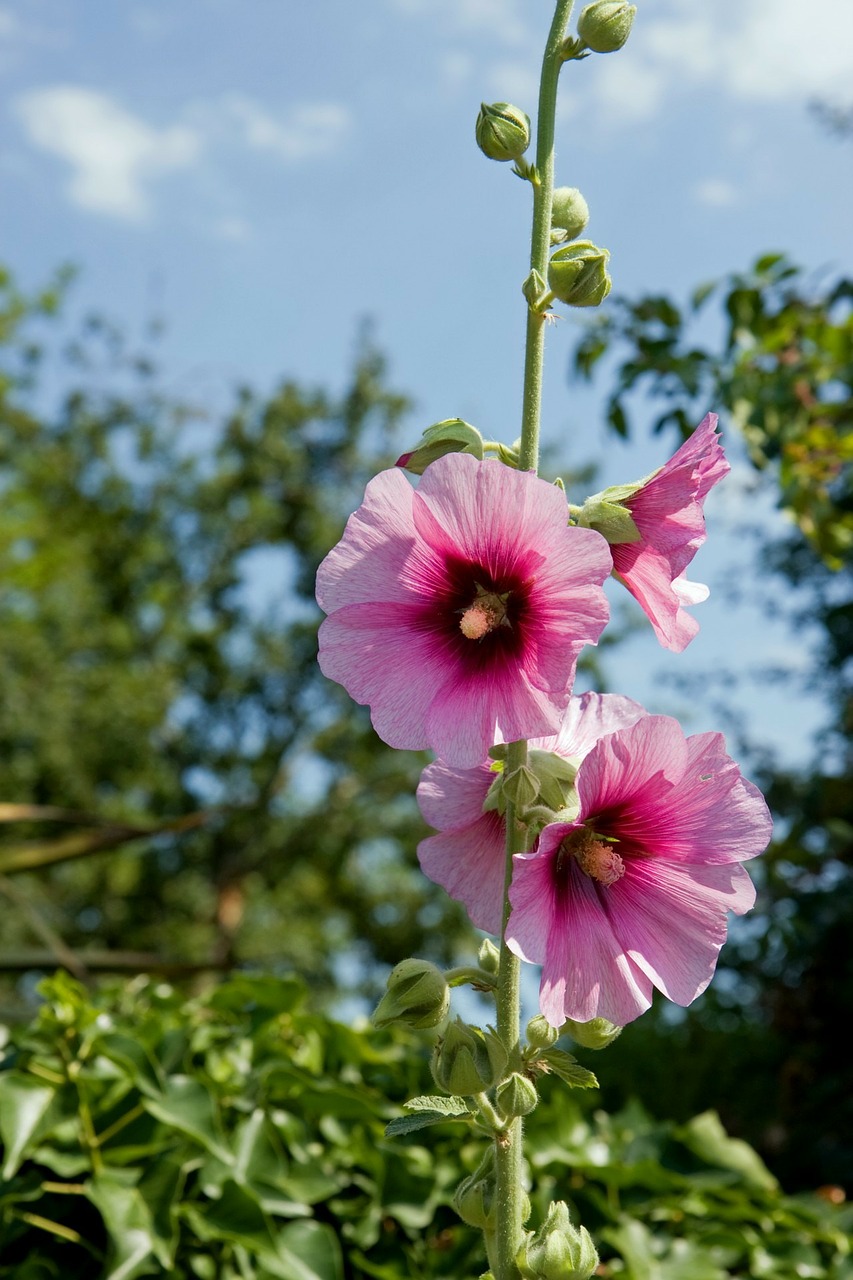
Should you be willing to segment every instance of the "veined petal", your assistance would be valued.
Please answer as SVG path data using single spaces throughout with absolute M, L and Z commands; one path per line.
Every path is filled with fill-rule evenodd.
M 727 938 L 727 911 L 743 914 L 754 905 L 755 889 L 745 870 L 738 866 L 681 865 L 658 860 L 635 859 L 627 863 L 624 877 L 602 892 L 603 906 L 616 936 L 631 959 L 669 999 L 685 1007 L 704 991 L 713 976 L 719 950 Z
M 503 820 L 495 811 L 480 815 L 476 821 L 460 831 L 449 830 L 422 840 L 418 846 L 418 857 L 422 869 L 429 878 L 444 888 L 452 897 L 465 905 L 472 923 L 479 928 L 499 936 L 502 928 L 505 857 L 505 829 Z
M 484 800 L 496 776 L 485 762 L 471 769 L 462 769 L 449 766 L 445 761 L 437 760 L 423 770 L 417 790 L 417 800 L 424 819 L 431 826 L 442 831 L 460 829 L 471 825 L 480 819 Z

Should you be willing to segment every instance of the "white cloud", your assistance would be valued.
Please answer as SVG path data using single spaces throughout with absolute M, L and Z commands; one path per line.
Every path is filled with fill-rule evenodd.
M 693 189 L 692 195 L 699 203 L 714 207 L 729 207 L 737 202 L 737 191 L 733 184 L 723 179 L 715 178 L 708 178 L 698 183 Z
M 694 0 L 669 0 L 666 12 L 652 20 L 650 8 L 640 12 L 627 48 L 595 76 L 596 95 L 614 115 L 630 106 L 635 120 L 648 119 L 671 99 L 671 88 L 700 88 L 740 101 L 772 103 L 804 101 L 812 96 L 849 96 L 853 77 L 853 3 L 849 0 L 822 0 L 819 16 L 821 38 L 810 35 L 804 19 L 803 0 L 721 0 L 717 5 L 697 7 Z
M 176 125 L 160 129 L 152 127 L 105 94 L 76 86 L 60 85 L 28 92 L 17 99 L 14 108 L 33 144 L 63 159 L 72 168 L 67 195 L 82 208 L 128 220 L 141 220 L 149 208 L 148 184 L 165 173 L 188 167 L 197 157 L 202 146 L 198 134 L 186 126 Z
M 326 102 L 301 104 L 293 107 L 278 117 L 271 114 L 256 101 L 243 95 L 234 93 L 226 96 L 221 105 L 227 119 L 237 127 L 242 139 L 251 149 L 270 152 L 286 162 L 291 163 L 335 150 L 351 128 L 351 116 L 341 104 Z

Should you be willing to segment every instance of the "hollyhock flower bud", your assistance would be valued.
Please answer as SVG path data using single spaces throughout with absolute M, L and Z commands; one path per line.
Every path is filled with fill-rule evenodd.
M 557 299 L 569 305 L 582 307 L 599 305 L 609 294 L 612 282 L 606 268 L 610 253 L 588 241 L 577 241 L 558 250 L 550 259 L 548 271 L 548 285 Z
M 411 958 L 399 963 L 392 971 L 387 980 L 387 990 L 372 1016 L 373 1025 L 381 1028 L 400 1021 L 414 1029 L 429 1029 L 440 1025 L 447 1016 L 450 1006 L 450 991 L 444 976 L 436 966 L 427 961 Z
M 564 1201 L 551 1202 L 545 1221 L 538 1231 L 528 1236 L 515 1260 L 524 1280 L 589 1280 L 598 1265 L 598 1255 L 589 1233 L 582 1227 L 577 1228 L 572 1225 L 568 1208 Z
M 578 188 L 560 187 L 554 190 L 552 205 L 552 227 L 565 232 L 565 238 L 572 240 L 582 233 L 589 221 L 589 209 L 586 201 Z
M 481 460 L 484 456 L 483 438 L 477 429 L 460 419 L 448 419 L 432 425 L 424 430 L 421 443 L 412 450 L 400 456 L 395 465 L 417 475 L 421 475 L 429 464 L 446 454 L 460 452 L 469 453 Z
M 665 647 L 680 653 L 698 632 L 698 623 L 684 608 L 707 598 L 708 588 L 685 579 L 685 570 L 706 537 L 703 504 L 710 489 L 730 471 L 716 432 L 718 416 L 709 412 L 690 437 L 664 466 L 637 483 L 612 487 L 586 500 L 578 517 L 580 526 L 596 528 L 612 546 L 615 577 L 633 594 L 649 618 L 659 642 Z
M 419 863 L 426 875 L 464 904 L 474 925 L 497 936 L 502 930 L 505 857 L 505 829 L 500 806 L 491 804 L 490 793 L 496 780 L 491 758 L 486 756 L 476 768 L 460 769 L 438 759 L 423 771 L 417 794 L 423 817 L 439 834 L 423 839 L 418 846 Z M 574 795 L 573 784 L 579 762 L 601 736 L 632 724 L 646 713 L 638 703 L 619 695 L 588 693 L 571 699 L 559 733 L 547 738 L 531 738 L 527 763 L 539 780 L 541 802 L 556 812 L 564 810 Z M 503 752 L 503 748 L 493 748 L 490 756 Z M 571 812 L 577 809 L 575 798 Z
M 436 1083 L 450 1095 L 468 1096 L 489 1090 L 502 1076 L 507 1066 L 507 1052 L 499 1038 L 491 1031 L 484 1032 L 479 1028 L 467 1025 L 458 1018 L 448 1028 L 442 1040 L 437 1043 L 432 1057 L 431 1068 Z
M 542 1050 L 553 1047 L 560 1035 L 560 1029 L 551 1026 L 541 1014 L 537 1014 L 527 1023 L 526 1036 L 528 1043 L 532 1048 Z
M 492 104 L 482 104 L 475 126 L 476 141 L 482 152 L 490 159 L 502 162 L 518 160 L 528 148 L 530 141 L 530 121 L 526 113 L 511 104 L 499 102 Z
M 622 1028 L 610 1022 L 606 1019 L 598 1017 L 584 1023 L 568 1019 L 561 1029 L 563 1033 L 569 1034 L 575 1042 L 584 1048 L 592 1050 L 600 1050 L 609 1046 L 621 1034 Z
M 526 1077 L 514 1071 L 508 1079 L 500 1084 L 496 1091 L 496 1101 L 503 1115 L 509 1118 L 513 1118 L 528 1115 L 533 1111 L 538 1103 L 538 1095 L 535 1085 Z
M 515 855 L 507 945 L 524 960 L 543 965 L 539 1009 L 553 1027 L 562 1027 L 568 1018 L 584 1024 L 601 1017 L 621 1027 L 649 1008 L 654 986 L 678 1005 L 688 1005 L 709 985 L 726 934 L 728 911 L 743 914 L 754 905 L 755 889 L 740 863 L 763 852 L 773 828 L 765 800 L 726 753 L 722 734 L 706 733 L 686 738 L 676 720 L 647 714 L 628 727 L 601 737 L 580 763 L 576 779 L 579 807 L 575 822 L 556 821 L 544 828 L 532 853 Z
M 596 0 L 583 9 L 578 20 L 577 30 L 579 36 L 590 50 L 600 53 L 607 53 L 616 51 L 624 45 L 631 31 L 636 11 L 635 5 L 625 3 L 621 0 Z
M 478 953 L 478 961 L 479 967 L 489 974 L 497 974 L 499 970 L 500 960 L 500 953 L 498 949 L 490 939 L 484 939 L 480 946 Z
M 584 644 L 596 642 L 609 614 L 601 584 L 613 566 L 606 541 L 594 531 L 568 525 L 565 495 L 535 475 L 463 453 L 451 453 L 428 466 L 416 491 L 399 469 L 382 472 L 368 484 L 363 504 L 349 520 L 341 542 L 326 556 L 317 573 L 317 601 L 328 615 L 319 632 L 319 662 L 324 674 L 339 681 L 356 701 L 369 704 L 375 729 L 390 746 L 414 750 L 431 748 L 449 764 L 468 768 L 478 766 L 494 743 L 556 733 L 569 700 L 578 653 Z
M 495 1207 L 496 1179 L 494 1145 L 489 1145 L 480 1164 L 475 1172 L 464 1179 L 457 1188 L 453 1198 L 453 1206 L 457 1214 L 466 1224 L 482 1230 L 493 1231 L 495 1227 Z

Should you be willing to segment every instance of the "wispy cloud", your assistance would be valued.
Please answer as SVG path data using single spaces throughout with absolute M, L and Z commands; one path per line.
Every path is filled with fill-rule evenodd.
M 12 105 L 30 143 L 64 161 L 70 170 L 66 190 L 69 201 L 83 209 L 131 222 L 142 222 L 151 210 L 153 185 L 167 174 L 192 168 L 204 157 L 216 163 L 219 153 L 237 150 L 265 153 L 281 163 L 294 165 L 335 150 L 352 127 L 351 115 L 342 105 L 329 102 L 295 104 L 277 115 L 246 94 L 233 93 L 186 107 L 178 120 L 164 127 L 156 127 L 105 93 L 75 85 L 55 85 L 25 92 Z
M 737 190 L 731 182 L 717 178 L 708 178 L 696 184 L 692 193 L 696 201 L 702 204 L 719 208 L 733 206 L 737 201 Z
M 136 222 L 149 212 L 149 184 L 165 174 L 191 165 L 200 153 L 202 142 L 197 133 L 182 124 L 157 129 L 134 115 L 106 94 L 77 86 L 59 85 L 24 93 L 13 106 L 32 144 L 62 159 L 71 169 L 67 192 L 72 202 L 84 209 Z

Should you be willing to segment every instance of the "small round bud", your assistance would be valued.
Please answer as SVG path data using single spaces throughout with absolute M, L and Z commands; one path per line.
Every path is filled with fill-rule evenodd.
M 499 1085 L 496 1091 L 496 1101 L 503 1114 L 509 1118 L 513 1118 L 530 1114 L 538 1104 L 538 1095 L 535 1086 L 526 1076 L 513 1072 L 510 1077 Z
M 616 51 L 624 45 L 631 31 L 637 7 L 620 0 L 595 0 L 583 9 L 578 20 L 577 33 L 587 47 L 597 53 L 607 53 Z
M 550 260 L 548 272 L 548 284 L 555 297 L 569 305 L 585 307 L 599 305 L 610 292 L 612 281 L 606 269 L 610 254 L 607 250 L 599 248 L 590 241 L 577 241 L 557 251 Z
M 559 187 L 554 190 L 552 206 L 552 227 L 565 231 L 567 239 L 573 240 L 583 232 L 589 221 L 589 210 L 586 200 L 577 188 L 567 187 Z
M 510 104 L 500 102 L 492 104 L 482 104 L 476 122 L 475 135 L 478 146 L 487 157 L 499 162 L 518 161 L 528 147 L 530 142 L 530 121 L 528 116 L 518 108 Z
M 518 808 L 522 809 L 534 804 L 539 794 L 538 780 L 534 772 L 524 764 L 512 772 L 503 774 L 503 789 L 509 800 Z
M 493 942 L 488 938 L 483 940 L 478 952 L 478 965 L 486 972 L 492 974 L 497 974 L 500 966 L 500 952 Z
M 489 1090 L 503 1075 L 507 1062 L 507 1052 L 500 1040 L 492 1031 L 484 1032 L 479 1028 L 467 1025 L 458 1018 L 448 1027 L 443 1039 L 438 1042 L 432 1055 L 431 1068 L 437 1085 L 451 1095 L 469 1096 Z
M 387 990 L 372 1016 L 373 1025 L 381 1028 L 400 1021 L 414 1029 L 431 1029 L 442 1023 L 447 1016 L 450 1006 L 450 991 L 444 976 L 436 966 L 427 961 L 410 958 L 399 963 L 392 971 L 387 981 Z
M 554 1202 L 550 1205 L 545 1221 L 537 1232 L 528 1235 L 517 1255 L 516 1262 L 524 1280 L 589 1280 L 598 1265 L 598 1255 L 589 1233 L 583 1227 L 575 1228 L 571 1223 L 568 1208 L 564 1202 Z
M 528 1043 L 532 1048 L 542 1050 L 551 1048 L 556 1042 L 560 1034 L 559 1029 L 550 1025 L 542 1014 L 537 1014 L 527 1023 L 526 1036 Z
M 561 1029 L 561 1033 L 568 1033 L 576 1043 L 584 1048 L 592 1050 L 599 1050 L 607 1047 L 621 1034 L 622 1028 L 601 1016 L 585 1023 L 567 1020 Z

